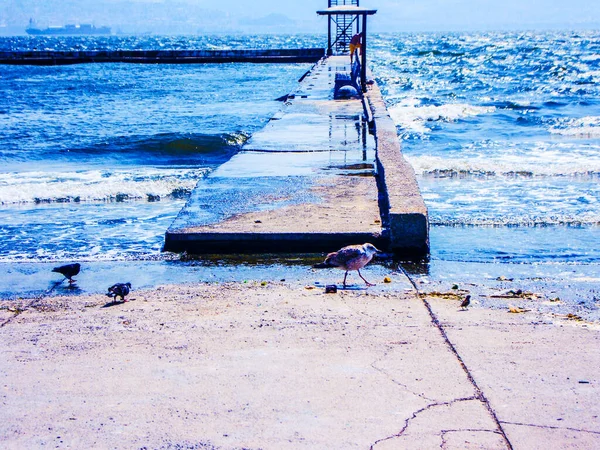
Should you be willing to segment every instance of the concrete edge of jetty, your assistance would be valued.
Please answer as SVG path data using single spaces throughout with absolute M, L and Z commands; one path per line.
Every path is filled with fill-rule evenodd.
M 250 63 L 313 63 L 319 61 L 325 54 L 325 48 L 302 48 L 298 49 L 266 49 L 212 50 L 106 50 L 84 51 L 8 51 L 0 52 L 0 64 L 17 65 L 64 65 L 86 63 L 127 63 L 150 64 L 188 64 L 241 62 Z
M 368 117 L 375 136 L 376 144 L 376 160 L 382 219 L 383 226 L 389 237 L 389 250 L 400 253 L 415 255 L 426 255 L 429 251 L 429 227 L 428 212 L 417 183 L 414 170 L 402 155 L 400 143 L 398 139 L 395 123 L 390 116 L 377 83 L 373 81 L 364 97 L 365 113 Z

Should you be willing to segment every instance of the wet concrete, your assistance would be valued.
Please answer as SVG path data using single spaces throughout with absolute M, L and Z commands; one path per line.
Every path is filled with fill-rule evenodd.
M 197 253 L 316 252 L 331 251 L 345 245 L 370 242 L 381 248 L 423 256 L 428 250 L 425 209 L 411 168 L 402 160 L 394 126 L 392 134 L 382 119 L 382 130 L 388 132 L 382 139 L 370 132 L 373 128 L 371 107 L 366 109 L 360 96 L 334 101 L 333 94 L 336 73 L 349 72 L 349 57 L 330 57 L 318 62 L 299 84 L 296 91 L 289 95 L 283 107 L 262 130 L 253 135 L 238 154 L 197 185 L 187 204 L 166 233 L 165 251 Z M 387 158 L 391 164 L 403 163 L 399 168 L 389 168 L 391 175 L 401 171 L 400 181 L 385 182 L 380 179 L 383 172 L 378 147 L 384 147 L 389 154 L 397 150 L 398 155 Z M 393 212 L 401 212 L 404 218 L 417 214 L 422 221 L 415 227 L 412 219 L 403 224 L 398 221 L 391 221 L 387 205 L 393 205 Z M 377 116 L 383 118 L 387 114 L 378 90 L 374 93 Z M 406 195 L 415 202 L 403 202 L 401 211 L 393 201 L 398 195 Z M 387 187 L 406 190 L 389 197 Z M 403 238 L 390 243 L 390 229 Z M 396 146 L 385 143 L 389 139 L 395 140 Z
M 239 255 L 207 255 L 159 259 L 116 261 L 81 261 L 81 271 L 75 278 L 76 282 L 70 285 L 63 276 L 51 271 L 60 263 L 52 262 L 0 263 L 0 300 L 15 301 L 24 298 L 40 298 L 60 296 L 76 297 L 80 295 L 105 294 L 109 286 L 119 282 L 130 282 L 134 292 L 141 289 L 152 289 L 162 285 L 236 282 L 240 283 L 255 282 L 283 282 L 299 287 L 310 285 L 322 289 L 328 284 L 341 284 L 345 273 L 337 269 L 313 269 L 313 265 L 323 261 L 323 254 L 278 253 L 273 254 Z M 371 282 L 378 284 L 370 290 L 382 291 L 394 291 L 396 284 L 382 282 L 385 277 L 402 278 L 395 261 L 377 257 L 360 273 Z M 364 288 L 364 283 L 355 272 L 348 275 L 348 289 Z

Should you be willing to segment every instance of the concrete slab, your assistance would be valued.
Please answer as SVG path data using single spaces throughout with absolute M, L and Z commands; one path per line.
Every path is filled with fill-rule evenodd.
M 349 57 L 324 58 L 307 74 L 282 108 L 263 129 L 253 135 L 238 154 L 205 179 L 199 182 L 186 205 L 166 233 L 164 250 L 174 252 L 207 253 L 306 252 L 329 252 L 346 245 L 370 242 L 382 249 L 390 249 L 408 256 L 423 257 L 428 251 L 428 235 L 427 214 L 412 169 L 402 158 L 394 127 L 383 120 L 387 112 L 382 99 L 374 91 L 369 95 L 378 101 L 374 111 L 382 123 L 375 136 L 368 130 L 373 116 L 360 97 L 344 100 L 333 100 L 333 90 L 336 72 L 349 72 Z M 389 181 L 382 178 L 385 173 L 391 174 Z
M 565 318 L 561 320 L 537 313 L 512 314 L 508 312 L 474 307 L 462 312 L 455 302 L 434 298 L 428 299 L 435 314 L 478 385 L 485 394 L 514 449 L 600 448 L 600 382 L 598 368 L 600 364 L 600 329 L 597 324 L 588 324 Z
M 186 206 L 166 233 L 165 250 L 198 253 L 245 253 L 277 251 L 292 252 L 328 252 L 345 245 L 368 242 L 386 247 L 382 232 L 375 167 L 375 139 L 369 134 L 360 99 L 332 100 L 335 70 L 350 69 L 344 65 L 346 58 L 332 58 L 320 62 L 304 80 L 294 95 L 262 130 L 254 134 L 241 151 L 206 179 L 199 182 Z
M 360 290 L 342 290 L 335 294 L 323 294 L 323 290 L 272 283 L 167 286 L 153 291 L 135 291 L 128 303 L 102 308 L 108 299 L 102 295 L 45 299 L 0 329 L 0 387 L 0 446 L 9 449 L 52 447 L 65 448 L 341 449 L 433 448 L 507 448 L 498 438 L 492 417 L 475 395 L 475 390 L 421 303 L 411 294 L 385 294 Z
M 197 253 L 209 253 L 228 252 L 234 253 L 275 251 L 294 252 L 317 252 L 326 251 L 359 242 L 371 242 L 377 245 L 385 244 L 381 235 L 381 223 L 377 201 L 378 191 L 372 174 L 363 175 L 365 169 L 358 169 L 359 175 L 318 176 L 227 178 L 212 178 L 203 182 L 203 189 L 196 189 L 190 201 L 169 230 L 168 249 L 172 251 L 191 251 Z

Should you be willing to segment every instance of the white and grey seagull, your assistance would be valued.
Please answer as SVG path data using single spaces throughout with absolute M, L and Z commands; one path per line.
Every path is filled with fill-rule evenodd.
M 328 268 L 332 267 L 346 270 L 343 283 L 344 289 L 346 286 L 346 280 L 349 270 L 356 270 L 361 279 L 369 286 L 375 286 L 365 279 L 360 272 L 360 269 L 370 262 L 375 254 L 381 251 L 368 242 L 362 245 L 352 245 L 344 247 L 336 252 L 329 253 L 324 261 L 324 262 L 314 265 L 315 268 Z

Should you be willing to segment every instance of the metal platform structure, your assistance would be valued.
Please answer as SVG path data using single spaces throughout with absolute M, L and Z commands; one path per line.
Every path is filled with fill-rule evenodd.
M 359 25 L 358 16 L 342 14 L 337 14 L 328 16 L 328 31 L 329 43 L 327 55 L 330 56 L 334 54 L 339 55 L 347 54 L 349 50 L 349 46 L 350 40 L 354 33 L 359 33 Z M 328 0 L 328 8 L 340 6 L 353 6 L 360 7 L 359 0 Z M 332 29 L 335 29 L 335 39 L 331 43 Z
M 329 8 L 317 11 L 317 15 L 328 16 L 328 38 L 327 55 L 344 55 L 349 54 L 349 45 L 353 34 L 362 33 L 362 39 L 360 53 L 361 77 L 361 87 L 363 92 L 366 92 L 367 48 L 367 16 L 376 14 L 377 10 L 360 7 L 358 0 L 329 0 Z M 333 39 L 332 32 L 334 26 L 336 31 L 335 39 Z

